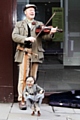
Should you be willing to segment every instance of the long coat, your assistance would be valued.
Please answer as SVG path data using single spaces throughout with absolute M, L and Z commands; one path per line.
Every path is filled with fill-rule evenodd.
M 27 19 L 17 22 L 14 28 L 12 33 L 12 37 L 13 41 L 20 45 L 22 48 L 24 46 L 24 42 L 26 37 L 27 37 L 28 33 L 27 23 L 28 25 Z M 42 53 L 44 53 L 44 49 L 42 47 L 42 39 L 47 40 L 53 39 L 51 38 L 53 37 L 49 34 L 45 35 L 44 35 L 40 37 L 39 36 L 33 44 L 32 42 L 32 52 L 36 54 L 38 54 L 38 55 L 36 58 L 33 54 L 32 57 L 32 62 L 37 62 L 42 63 L 42 62 L 44 58 L 44 54 Z M 21 63 L 23 59 L 24 52 L 16 49 L 15 58 L 15 62 L 17 62 Z M 39 21 L 34 20 L 35 24 L 32 25 L 31 30 L 31 36 L 36 38 L 36 35 L 35 30 L 37 26 L 42 25 L 43 25 L 43 23 Z

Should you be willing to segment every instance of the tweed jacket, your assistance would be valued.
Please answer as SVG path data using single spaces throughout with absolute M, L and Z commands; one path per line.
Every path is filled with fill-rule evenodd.
M 27 25 L 28 23 L 26 18 L 25 20 L 19 21 L 17 22 L 14 28 L 12 33 L 12 37 L 13 41 L 17 43 L 17 46 L 19 43 L 21 47 L 23 47 L 25 39 L 26 38 L 28 34 L 28 30 Z M 42 63 L 44 58 L 44 54 L 42 53 L 44 53 L 44 49 L 42 47 L 42 40 L 48 40 L 52 39 L 52 36 L 49 34 L 45 35 L 44 35 L 40 37 L 39 36 L 33 44 L 32 42 L 32 52 L 36 54 L 38 54 L 38 55 L 36 58 L 33 54 L 32 57 L 32 62 L 35 62 Z M 15 62 L 21 63 L 23 59 L 24 52 L 16 49 L 15 57 L 13 58 L 15 58 Z M 31 36 L 36 38 L 36 34 L 35 31 L 36 27 L 40 25 L 43 25 L 43 23 L 39 21 L 34 20 L 34 21 L 36 24 L 35 25 L 33 24 L 31 28 Z

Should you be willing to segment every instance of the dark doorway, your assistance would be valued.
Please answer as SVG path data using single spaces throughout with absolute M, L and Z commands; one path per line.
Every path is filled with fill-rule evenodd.
M 44 56 L 45 54 L 44 63 L 45 64 L 61 64 L 63 67 L 63 41 L 57 41 L 51 40 L 53 41 L 43 41 L 43 47 L 45 51 Z M 40 3 L 42 2 L 39 3 L 37 2 L 35 3 L 38 8 L 36 16 L 36 19 L 41 21 L 45 24 L 46 24 L 48 20 L 49 20 L 52 15 L 52 7 L 60 7 L 60 2 L 54 2 L 48 3 L 44 2 L 46 3 Z M 48 26 L 52 26 L 52 20 L 46 25 Z

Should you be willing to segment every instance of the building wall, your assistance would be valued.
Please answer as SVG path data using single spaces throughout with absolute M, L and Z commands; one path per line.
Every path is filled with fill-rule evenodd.
M 47 2 L 59 2 L 61 0 L 37 0 L 39 1 L 35 0 L 17 0 L 17 2 L 34 2 L 32 3 L 37 2 L 44 2 L 42 3 Z
M 14 26 L 16 21 L 17 21 L 17 2 L 20 0 L 0 0 L 0 102 L 13 102 L 16 97 L 17 99 L 17 85 L 18 75 L 18 71 L 16 63 L 14 63 L 14 61 L 15 47 L 16 47 L 12 40 L 11 36 L 12 32 Z M 67 50 L 68 52 L 65 51 L 64 65 L 70 66 L 70 65 L 74 66 L 75 65 L 80 65 L 80 51 L 79 47 L 80 43 L 79 38 L 80 40 L 80 29 L 79 24 L 80 22 L 78 17 L 78 13 L 80 14 L 79 0 L 75 1 L 77 2 L 77 5 L 71 3 L 70 5 L 71 0 L 69 2 L 69 20 L 68 18 L 69 22 L 68 27 L 69 32 L 68 36 L 69 35 L 67 40 L 68 42 L 64 42 L 68 44 L 64 46 Z M 72 17 L 75 18 L 76 10 L 77 11 L 78 11 L 76 17 L 78 18 L 75 20 L 76 19 L 72 19 Z M 37 1 L 30 0 L 30 2 L 35 2 Z M 54 0 L 54 1 L 58 2 L 61 0 Z M 47 2 L 47 0 L 43 1 L 46 2 Z M 70 47 L 71 53 L 69 50 Z M 74 7 L 78 5 L 78 7 Z M 74 46 L 72 46 L 73 44 L 74 42 Z M 27 0 L 26 0 L 26 4 L 27 2 Z M 75 22 L 76 20 L 78 22 Z M 71 24 L 74 23 L 74 25 Z M 74 13 L 75 11 L 75 14 L 72 13 Z M 68 55 L 66 54 L 69 53 Z M 64 40 L 66 41 L 66 39 Z M 52 1 L 53 3 L 53 0 Z M 79 31 L 76 31 L 77 30 Z

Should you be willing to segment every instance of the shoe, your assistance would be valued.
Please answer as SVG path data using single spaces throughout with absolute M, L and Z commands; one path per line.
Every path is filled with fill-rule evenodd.
M 26 102 L 24 102 L 20 101 L 19 104 L 20 111 L 21 110 L 26 110 L 27 109 Z
M 34 110 L 31 115 L 34 116 L 35 114 Z
M 38 116 L 42 116 L 41 115 L 40 111 L 37 112 Z

